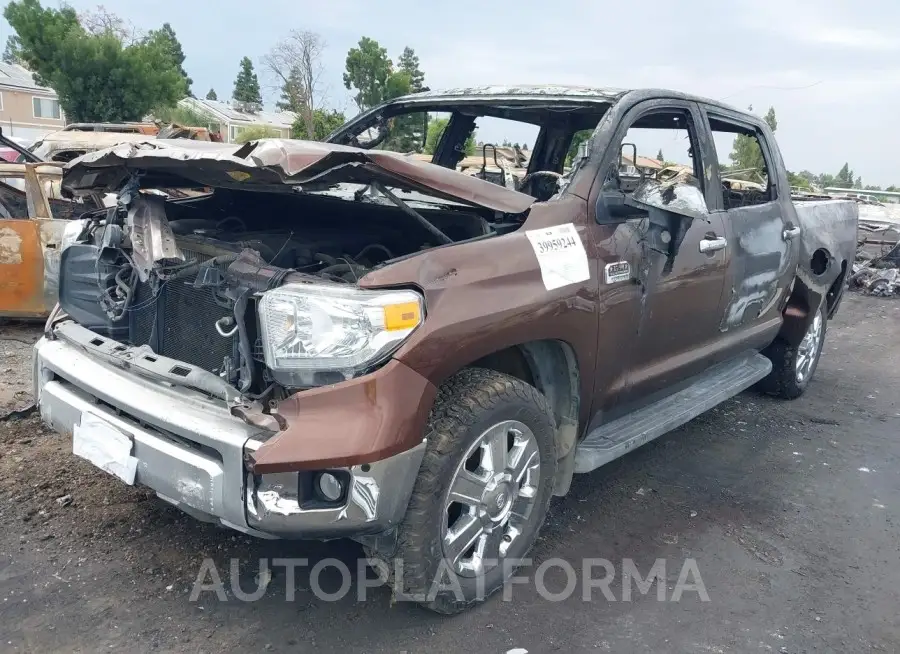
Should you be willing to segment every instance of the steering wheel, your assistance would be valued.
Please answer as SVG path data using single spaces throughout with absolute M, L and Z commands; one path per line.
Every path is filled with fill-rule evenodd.
M 552 171 L 542 171 L 538 170 L 526 175 L 517 186 L 517 190 L 521 192 L 526 192 L 525 189 L 531 187 L 532 183 L 535 179 L 554 179 L 556 182 L 556 188 L 558 188 L 558 184 L 563 176 L 559 173 Z M 537 199 L 542 201 L 548 199 L 557 192 L 554 187 L 554 191 L 545 197 L 538 197 Z M 532 192 L 528 194 L 534 195 Z

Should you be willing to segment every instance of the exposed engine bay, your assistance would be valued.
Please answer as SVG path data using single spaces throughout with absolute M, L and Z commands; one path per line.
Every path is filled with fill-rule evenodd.
M 62 253 L 59 297 L 61 308 L 81 325 L 124 344 L 149 348 L 148 353 L 165 356 L 215 374 L 247 397 L 276 402 L 288 388 L 311 387 L 342 380 L 346 377 L 326 371 L 280 379 L 265 367 L 257 308 L 262 293 L 286 284 L 330 282 L 349 286 L 384 263 L 438 246 L 516 229 L 523 218 L 467 205 L 413 198 L 401 199 L 381 185 L 345 186 L 327 193 L 260 192 L 218 188 L 209 194 L 175 201 L 156 191 L 141 190 L 137 175 L 122 189 L 117 206 L 88 214 L 81 232 Z

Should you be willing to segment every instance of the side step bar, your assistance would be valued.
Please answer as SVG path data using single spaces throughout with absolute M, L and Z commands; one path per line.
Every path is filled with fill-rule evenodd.
M 771 362 L 761 354 L 753 353 L 737 359 L 715 365 L 700 375 L 687 387 L 639 410 L 594 429 L 577 446 L 575 458 L 575 473 L 587 473 L 620 457 L 632 450 L 684 424 L 695 417 L 748 388 L 768 375 L 772 368 Z

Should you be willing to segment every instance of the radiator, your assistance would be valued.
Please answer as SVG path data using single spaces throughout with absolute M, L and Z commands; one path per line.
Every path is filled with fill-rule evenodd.
M 216 321 L 223 317 L 233 315 L 233 311 L 216 301 L 213 288 L 198 289 L 193 286 L 194 276 L 170 281 L 162 285 L 155 299 L 149 284 L 139 282 L 133 302 L 129 323 L 131 342 L 136 345 L 148 344 L 157 353 L 217 373 L 222 370 L 224 359 L 236 357 L 238 344 L 237 335 L 230 337 L 221 337 L 215 327 Z M 209 257 L 186 251 L 186 260 L 206 259 Z

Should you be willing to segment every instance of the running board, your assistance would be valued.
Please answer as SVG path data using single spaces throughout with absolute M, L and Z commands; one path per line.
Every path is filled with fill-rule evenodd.
M 738 359 L 715 365 L 696 377 L 689 386 L 650 405 L 594 429 L 577 446 L 575 458 L 575 473 L 587 473 L 620 457 L 634 449 L 686 423 L 690 420 L 748 388 L 768 375 L 772 368 L 771 362 L 761 354 L 754 353 Z

